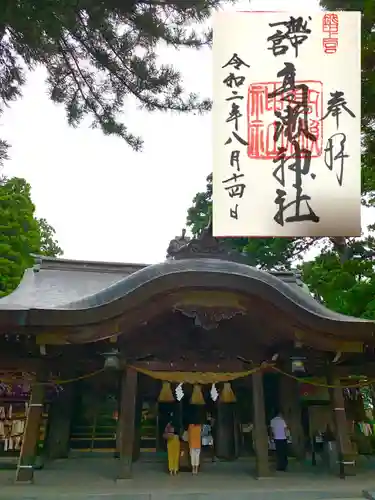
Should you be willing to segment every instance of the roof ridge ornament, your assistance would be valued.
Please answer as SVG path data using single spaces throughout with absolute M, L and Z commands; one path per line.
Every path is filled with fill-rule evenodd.
M 42 266 L 42 258 L 39 256 L 34 255 L 34 264 L 32 268 L 33 272 L 35 273 L 39 272 Z
M 171 240 L 167 250 L 167 259 L 179 260 L 180 259 L 213 258 L 232 261 L 249 265 L 248 258 L 239 252 L 230 248 L 228 244 L 225 240 L 221 240 L 213 236 L 212 225 L 212 218 L 210 217 L 208 224 L 200 233 L 197 237 L 192 238 L 186 237 L 186 229 L 183 229 L 181 236 Z

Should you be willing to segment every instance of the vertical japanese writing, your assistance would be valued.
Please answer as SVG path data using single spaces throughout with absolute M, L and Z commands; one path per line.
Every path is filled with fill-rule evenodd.
M 322 41 L 324 53 L 329 54 L 335 54 L 337 50 L 338 46 L 339 24 L 339 18 L 338 14 L 328 13 L 323 16 L 322 25 L 322 29 L 324 36 Z
M 327 110 L 322 119 L 323 121 L 330 116 L 335 119 L 337 133 L 333 134 L 327 141 L 324 151 L 325 154 L 324 159 L 325 164 L 329 170 L 333 171 L 335 168 L 336 177 L 340 187 L 341 187 L 343 183 L 345 160 L 350 157 L 347 153 L 346 148 L 347 137 L 345 133 L 339 131 L 340 127 L 340 114 L 345 113 L 352 118 L 356 117 L 354 113 L 349 109 L 343 91 L 335 91 L 330 93 L 330 98 L 327 103 Z
M 240 135 L 240 119 L 244 117 L 244 111 L 243 102 L 244 98 L 243 91 L 243 87 L 245 80 L 245 76 L 239 72 L 243 67 L 247 68 L 251 67 L 243 61 L 235 52 L 230 59 L 222 68 L 228 68 L 228 73 L 222 83 L 228 88 L 228 96 L 225 100 L 229 105 L 228 114 L 226 119 L 226 123 L 230 123 L 232 126 L 231 136 L 225 141 L 225 146 L 230 145 L 230 150 L 228 158 L 228 162 L 232 171 L 232 175 L 223 180 L 222 183 L 230 198 L 234 200 L 229 212 L 230 218 L 237 220 L 239 217 L 239 204 L 236 200 L 242 200 L 246 188 L 245 177 L 241 170 L 241 152 L 248 144 L 246 140 Z
M 292 222 L 311 221 L 316 223 L 320 220 L 310 205 L 311 197 L 304 192 L 303 185 L 303 179 L 308 175 L 314 180 L 316 176 L 310 170 L 313 153 L 313 144 L 318 144 L 318 139 L 321 134 L 320 126 L 310 120 L 312 109 L 310 102 L 311 90 L 307 82 L 296 82 L 296 66 L 291 62 L 284 62 L 284 67 L 277 73 L 277 77 L 282 79 L 282 85 L 267 94 L 269 103 L 278 99 L 283 105 L 279 110 L 274 104 L 274 130 L 273 141 L 276 154 L 272 160 L 276 167 L 273 172 L 273 176 L 280 186 L 276 191 L 274 202 L 278 208 L 273 220 L 282 227 L 286 223 Z M 268 49 L 276 56 L 286 54 L 291 46 L 294 50 L 294 57 L 299 58 L 299 48 L 308 38 L 311 33 L 309 26 L 310 16 L 306 20 L 301 17 L 290 17 L 288 21 L 269 23 L 269 27 L 278 27 L 275 33 L 266 39 L 273 44 Z M 294 196 L 291 200 L 286 187 L 286 178 L 289 171 L 293 172 L 294 180 Z
M 212 123 L 214 148 L 212 152 L 213 166 L 212 198 L 213 232 L 215 237 L 290 237 L 357 236 L 361 229 L 360 169 L 361 159 L 360 79 L 361 12 L 337 11 L 319 11 L 303 13 L 297 6 L 295 12 L 219 12 L 214 16 L 213 59 L 213 92 Z
M 269 23 L 269 27 L 277 27 L 275 33 L 267 38 L 267 41 L 272 44 L 267 50 L 271 50 L 274 56 L 278 56 L 286 54 L 290 47 L 294 48 L 296 59 L 299 54 L 299 46 L 305 42 L 312 31 L 308 27 L 308 22 L 312 20 L 309 16 L 307 21 L 300 17 L 295 18 L 291 16 L 288 21 L 282 21 L 273 23 Z
M 281 111 L 276 109 L 274 113 L 275 119 L 274 141 L 278 145 L 277 156 L 272 160 L 276 167 L 273 172 L 273 176 L 280 186 L 276 191 L 276 197 L 274 201 L 277 207 L 277 211 L 274 217 L 274 221 L 283 227 L 285 223 L 308 221 L 318 223 L 320 219 L 310 206 L 311 197 L 304 192 L 303 185 L 304 178 L 309 175 L 314 180 L 316 176 L 310 171 L 312 154 L 311 149 L 301 145 L 301 136 L 313 143 L 317 141 L 317 135 L 310 129 L 308 120 L 309 104 L 308 100 L 309 88 L 305 83 L 296 83 L 296 69 L 293 63 L 285 61 L 284 66 L 277 74 L 277 78 L 282 78 L 282 85 L 267 95 L 269 100 L 281 95 L 286 104 L 285 109 Z M 292 186 L 294 190 L 294 196 L 291 200 L 286 188 L 287 171 L 293 172 L 294 180 Z M 278 144 L 283 136 L 288 147 Z M 287 155 L 289 145 L 291 149 L 291 153 Z

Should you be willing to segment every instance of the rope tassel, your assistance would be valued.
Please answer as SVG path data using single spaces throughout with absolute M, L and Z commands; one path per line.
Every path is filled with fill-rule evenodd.
M 191 398 L 190 403 L 194 405 L 204 405 L 205 403 L 200 385 L 196 384 L 195 384 L 193 388 L 193 390 Z
M 219 402 L 222 403 L 232 403 L 236 402 L 236 397 L 231 387 L 231 384 L 227 382 L 228 383 L 224 383 L 224 386 L 222 391 L 221 392 Z
M 159 402 L 174 402 L 174 397 L 172 391 L 171 386 L 169 382 L 163 382 L 161 390 L 158 399 Z

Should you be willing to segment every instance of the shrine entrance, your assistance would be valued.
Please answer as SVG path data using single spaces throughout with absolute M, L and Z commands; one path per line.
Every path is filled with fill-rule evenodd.
M 117 373 L 109 371 L 104 373 L 97 377 L 90 379 L 80 381 L 75 385 L 71 412 L 70 435 L 70 453 L 74 455 L 84 456 L 109 454 L 113 456 L 116 450 L 116 441 L 119 401 L 119 377 Z
M 260 302 L 258 308 L 254 304 L 258 299 L 227 293 L 190 291 L 173 297 L 173 307 L 163 304 L 149 321 L 116 338 L 116 348 L 109 364 L 112 369 L 99 376 L 91 390 L 85 389 L 86 380 L 81 385 L 81 408 L 86 405 L 87 411 L 81 411 L 81 417 L 73 421 L 71 437 L 71 450 L 94 454 L 107 452 L 120 458 L 120 473 L 127 477 L 131 474 L 132 463 L 140 459 L 161 459 L 167 466 L 166 443 L 163 436 L 166 425 L 172 418 L 180 427 L 180 437 L 190 423 L 211 423 L 215 457 L 221 461 L 235 461 L 241 458 L 255 459 L 257 477 L 270 475 L 270 449 L 268 425 L 278 411 L 283 411 L 292 435 L 290 454 L 300 460 L 304 459 L 310 437 L 304 428 L 299 393 L 298 377 L 293 375 L 293 366 L 303 364 L 304 375 L 311 376 L 318 365 L 319 356 L 326 356 L 325 352 L 310 349 L 297 345 L 286 324 L 274 324 L 264 310 L 267 306 Z M 211 449 L 201 455 L 204 460 L 212 460 Z
M 71 428 L 71 448 L 114 453 L 119 459 L 115 463 L 118 480 L 132 477 L 132 464 L 145 452 L 163 450 L 162 432 L 168 412 L 165 403 L 178 409 L 183 427 L 191 419 L 193 406 L 203 423 L 210 412 L 214 419 L 215 454 L 224 460 L 234 460 L 244 454 L 255 454 L 255 477 L 265 477 L 270 475 L 268 425 L 277 404 L 282 411 L 291 431 L 293 454 L 302 461 L 306 450 L 295 367 L 302 366 L 304 377 L 323 377 L 329 387 L 329 402 L 339 456 L 334 464 L 339 464 L 341 478 L 349 473 L 355 464 L 345 411 L 342 378 L 354 375 L 369 375 L 372 368 L 374 345 L 374 322 L 345 316 L 329 310 L 315 300 L 295 275 L 289 272 L 265 272 L 249 265 L 249 256 L 238 254 L 213 237 L 211 224 L 197 237 L 188 242 L 184 238 L 171 241 L 166 261 L 149 266 L 91 264 L 65 261 L 44 262 L 27 271 L 19 287 L 0 303 L 0 327 L 4 332 L 2 346 L 4 367 L 16 367 L 34 373 L 27 415 L 22 407 L 19 414 L 27 419 L 17 466 L 16 481 L 21 482 L 32 481 L 33 465 L 43 417 L 46 383 L 65 374 L 66 379 L 83 380 L 88 372 L 99 374 L 92 390 L 94 401 L 82 404 L 88 392 L 81 390 L 81 414 L 70 427 L 68 409 L 71 405 L 69 383 L 52 407 L 48 420 L 50 458 L 64 457 Z M 280 384 L 276 390 L 267 386 L 272 373 Z M 100 383 L 108 378 L 107 388 L 100 389 Z M 4 407 L 3 415 L 9 419 L 10 409 Z M 316 419 L 319 430 L 323 423 Z
M 157 401 L 143 401 L 142 405 L 141 440 L 141 454 L 147 452 L 166 453 L 166 443 L 163 436 L 166 425 L 172 420 L 179 428 L 180 436 L 190 423 L 209 424 L 211 428 L 214 446 L 214 457 L 222 461 L 232 461 L 242 457 L 255 457 L 256 453 L 254 445 L 254 413 L 252 377 L 248 372 L 238 372 L 239 378 L 231 381 L 221 382 L 223 378 L 235 378 L 236 374 L 222 373 L 201 373 L 197 372 L 183 373 L 164 372 L 150 371 L 144 368 L 140 368 L 139 379 L 142 386 L 148 383 L 154 384 L 154 394 L 158 391 Z M 263 401 L 265 410 L 263 424 L 265 428 L 276 413 L 279 406 L 278 381 L 279 375 L 271 373 L 263 374 L 264 397 Z M 212 450 L 208 448 L 202 452 L 203 459 L 212 460 Z M 158 376 L 168 377 L 172 382 L 156 380 Z M 172 381 L 177 377 L 179 381 L 185 375 L 186 383 Z M 149 442 L 153 439 L 153 447 L 145 446 L 145 440 Z M 268 448 L 267 439 L 264 445 Z M 212 383 L 206 383 L 210 378 Z M 149 366 L 153 365 L 152 361 Z

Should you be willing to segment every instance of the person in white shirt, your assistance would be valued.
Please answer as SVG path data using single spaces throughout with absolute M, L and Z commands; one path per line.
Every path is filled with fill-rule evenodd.
M 202 444 L 203 448 L 207 448 L 209 449 L 212 461 L 213 462 L 215 461 L 214 442 L 213 440 L 211 420 L 212 419 L 208 418 L 206 423 L 202 427 Z
M 286 423 L 281 413 L 279 413 L 271 420 L 270 425 L 275 445 L 276 453 L 277 470 L 286 472 L 288 465 L 288 440 L 287 440 L 289 431 Z

